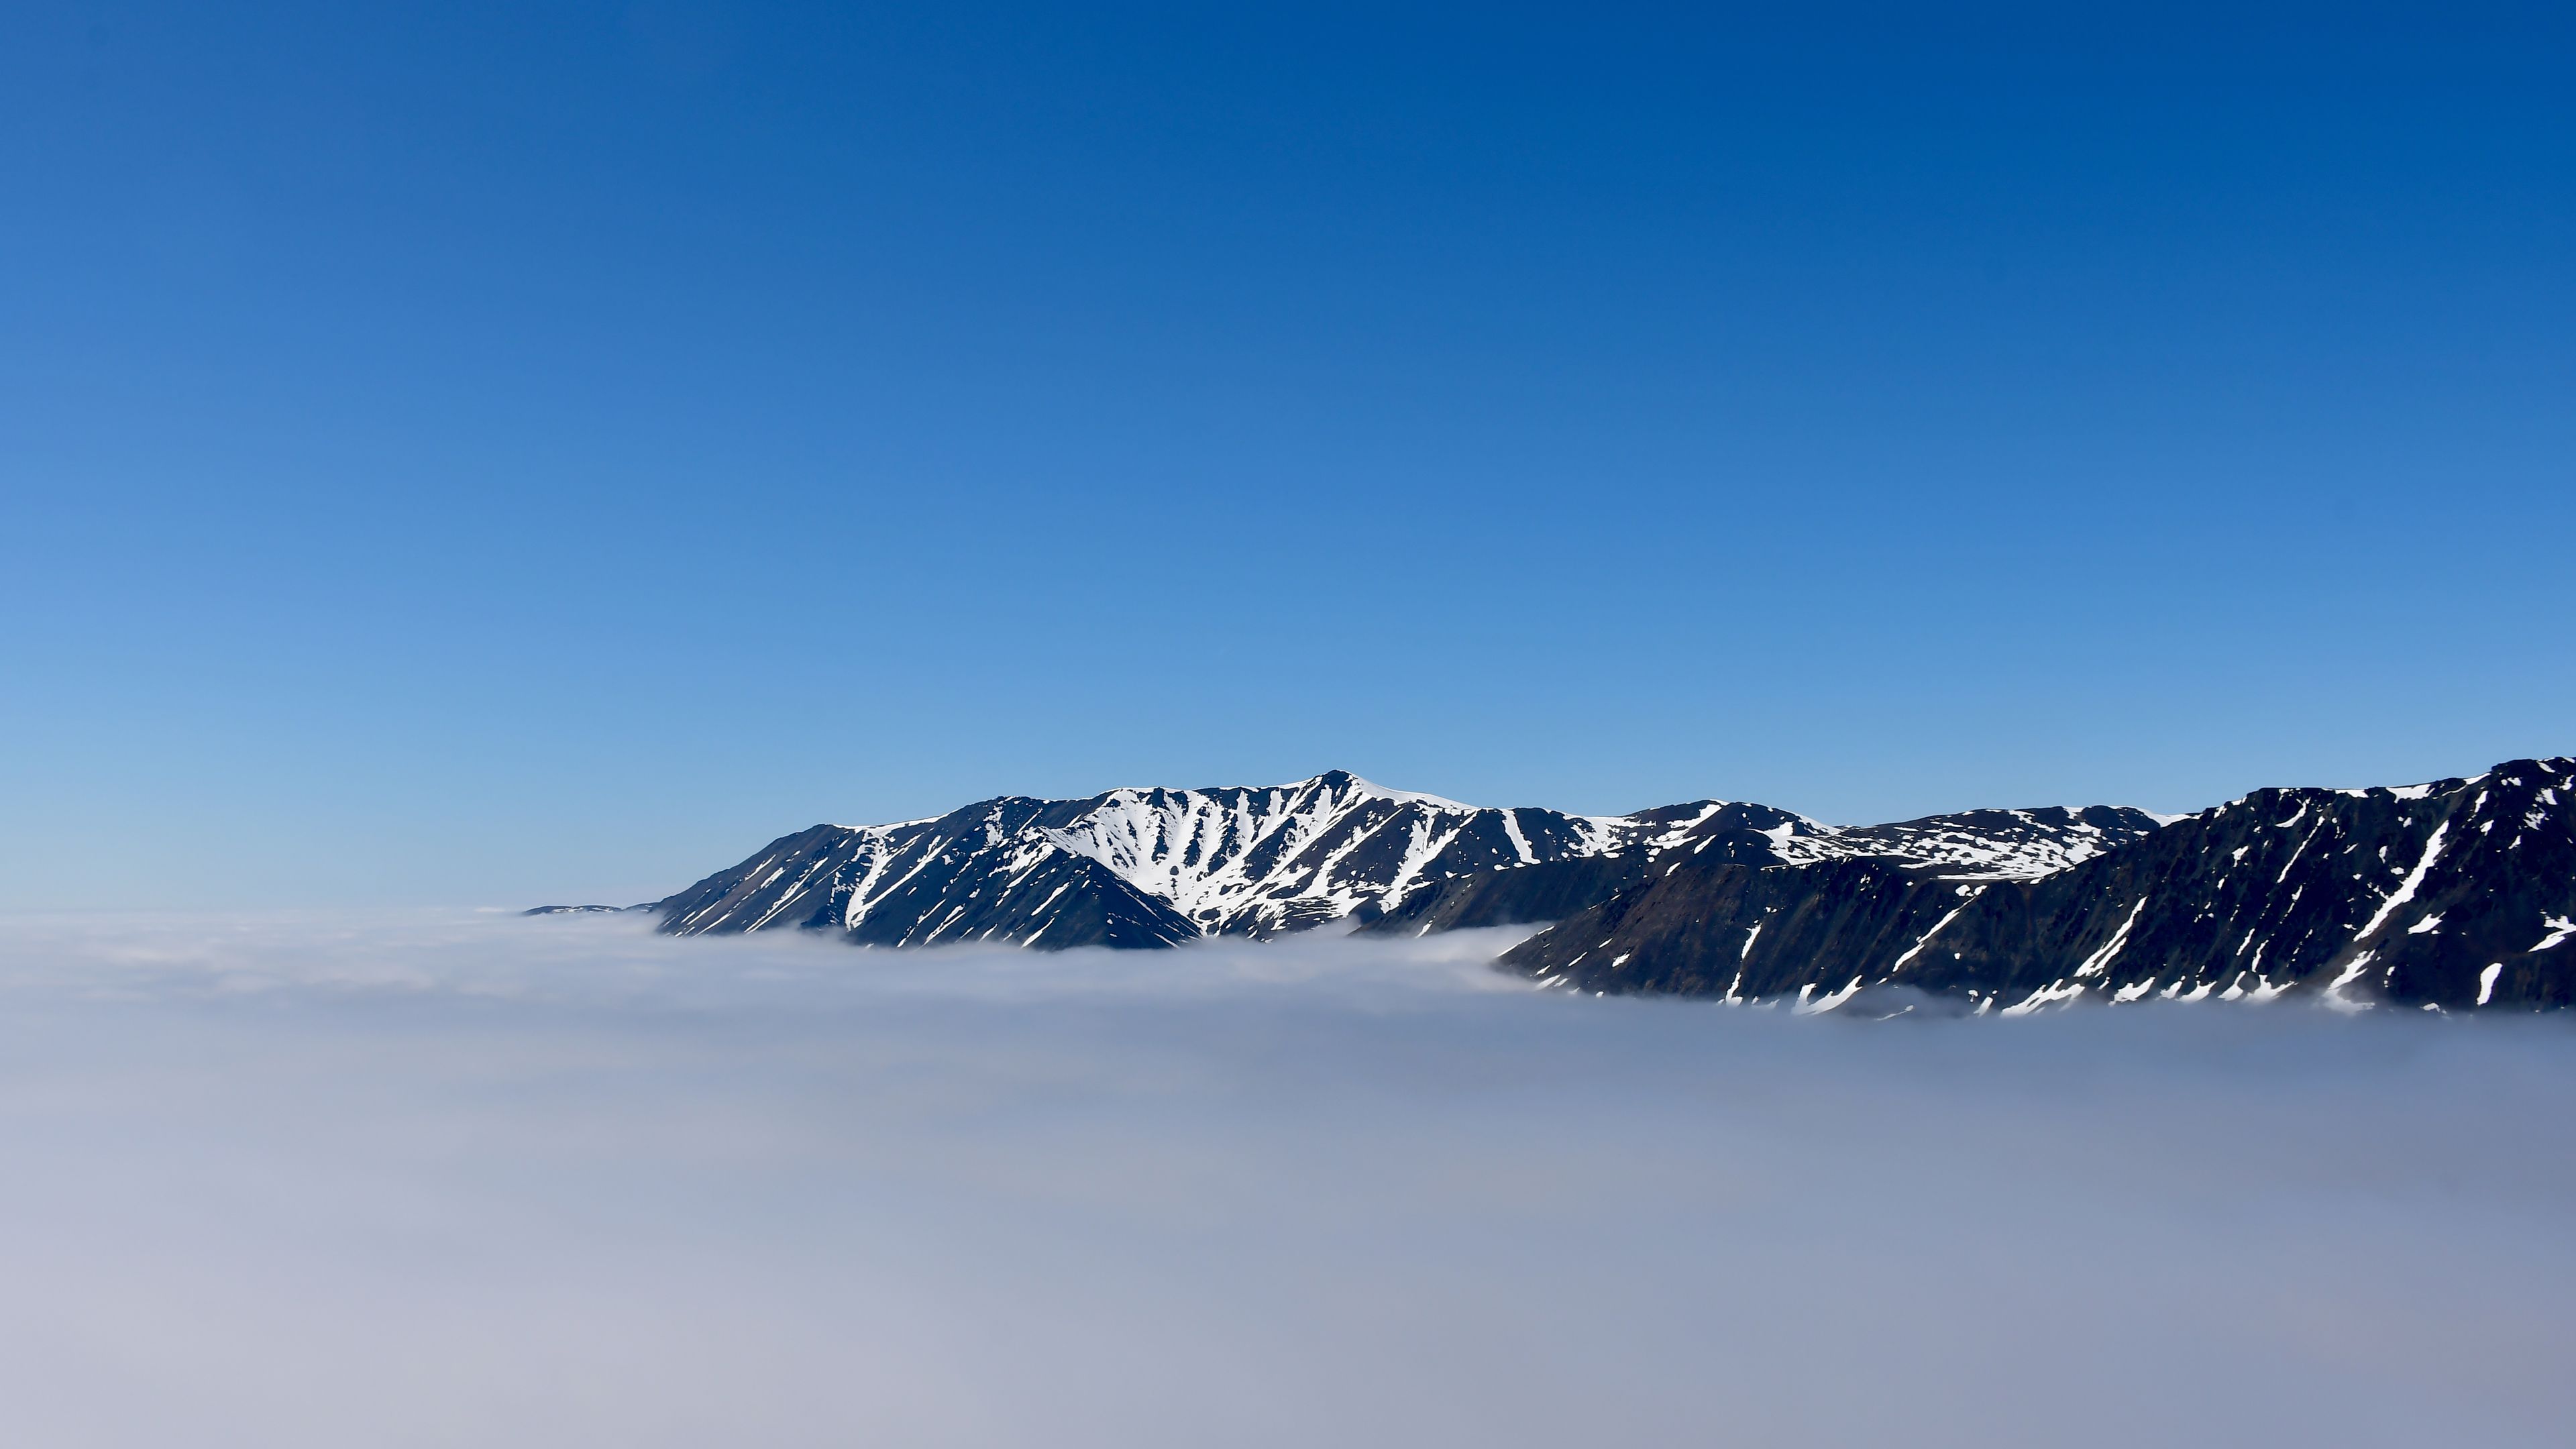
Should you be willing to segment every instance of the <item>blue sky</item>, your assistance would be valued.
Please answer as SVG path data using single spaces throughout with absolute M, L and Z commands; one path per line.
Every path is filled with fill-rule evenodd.
M 536 901 L 657 895 L 807 822 L 914 817 L 993 793 L 1277 781 L 1336 766 L 1473 801 L 1609 811 L 1717 794 L 1858 822 L 1974 805 L 2103 800 L 2190 809 L 2262 784 L 2409 781 L 2576 747 L 2567 552 L 2576 517 L 2576 31 L 2543 8 L 1836 8 L 1760 11 L 1480 7 L 30 6 L 0 25 L 0 905 Z

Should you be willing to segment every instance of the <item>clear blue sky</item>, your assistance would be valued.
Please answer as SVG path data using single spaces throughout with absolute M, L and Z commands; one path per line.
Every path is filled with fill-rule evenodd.
M 1609 811 L 1716 794 L 1857 822 L 1974 805 L 2104 800 L 2189 809 L 2265 783 L 2407 781 L 2576 746 L 2576 31 L 2550 7 L 1795 8 L 1406 7 L 16 5 L 0 22 L 0 904 L 497 902 L 657 895 L 810 821 L 914 817 L 993 793 L 1276 781 L 1336 766 L 1469 800 Z

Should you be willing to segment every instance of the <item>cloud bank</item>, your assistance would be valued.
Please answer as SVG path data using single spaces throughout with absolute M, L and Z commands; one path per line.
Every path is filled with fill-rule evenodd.
M 2553 1020 L 2332 1019 L 2306 1009 L 2089 1011 L 2025 1020 L 1857 1021 L 1535 992 L 1481 968 L 1502 940 L 1229 942 L 1154 953 L 862 952 L 822 941 L 652 938 L 633 919 L 420 915 L 9 918 L 0 940 L 0 1398 L 15 1441 L 53 1445 L 1236 1445 L 2566 1443 L 2576 1426 L 2558 1383 L 2576 1326 L 2576 1034 Z

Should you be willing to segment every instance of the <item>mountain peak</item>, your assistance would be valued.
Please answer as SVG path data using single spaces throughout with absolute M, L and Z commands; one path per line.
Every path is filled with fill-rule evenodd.
M 1358 797 L 1407 804 L 1419 804 L 1436 810 L 1472 812 L 1486 808 L 1423 792 L 1402 790 L 1382 785 L 1348 771 L 1334 769 L 1301 783 L 1349 793 Z

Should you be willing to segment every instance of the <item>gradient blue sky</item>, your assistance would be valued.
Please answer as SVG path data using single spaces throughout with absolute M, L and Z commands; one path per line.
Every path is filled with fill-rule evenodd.
M 1713 794 L 1857 822 L 1978 805 L 2102 800 L 2190 809 L 2262 784 L 2410 781 L 2576 746 L 2569 549 L 2576 509 L 2576 32 L 2554 7 L 1690 9 L 1467 7 L 137 6 L 14 4 L 0 23 L 0 905 L 528 901 L 655 896 L 807 822 L 917 817 L 987 794 L 1286 780 L 1333 766 L 1474 801 L 1612 811 Z

